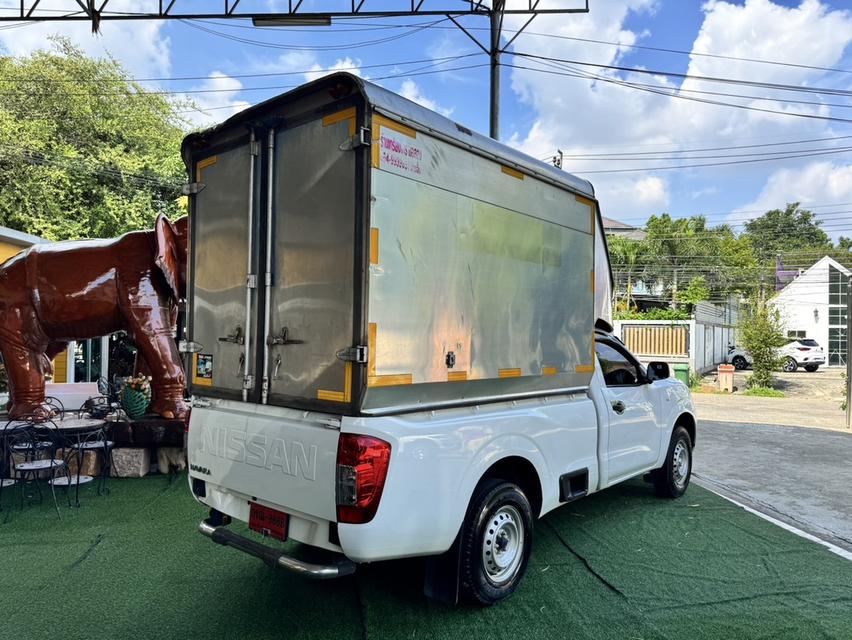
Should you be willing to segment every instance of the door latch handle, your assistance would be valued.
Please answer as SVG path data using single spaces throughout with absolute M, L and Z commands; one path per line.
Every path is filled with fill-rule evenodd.
M 270 346 L 295 344 L 304 344 L 304 340 L 295 340 L 289 338 L 289 330 L 287 327 L 283 327 L 279 335 L 269 335 L 267 338 L 267 345 Z
M 244 339 L 242 327 L 238 324 L 235 328 L 233 333 L 228 335 L 224 337 L 219 337 L 218 340 L 220 342 L 226 342 L 240 345 L 244 345 Z
M 612 401 L 611 405 L 614 411 L 618 414 L 623 414 L 626 408 L 626 406 L 622 400 Z
M 238 366 L 237 370 L 234 375 L 237 376 L 242 376 L 243 374 L 243 368 L 245 361 L 245 354 L 241 353 L 238 360 Z
M 279 354 L 276 358 L 272 376 L 273 381 L 278 379 L 278 373 L 282 363 L 282 359 L 280 355 Z

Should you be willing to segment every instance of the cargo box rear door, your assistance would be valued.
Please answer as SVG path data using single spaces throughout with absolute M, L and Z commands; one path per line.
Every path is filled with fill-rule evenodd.
M 269 403 L 289 406 L 316 405 L 330 411 L 347 411 L 352 401 L 352 364 L 337 355 L 353 345 L 353 310 L 355 269 L 356 152 L 352 150 L 351 140 L 355 127 L 355 109 L 351 108 L 326 117 L 291 126 L 276 133 L 274 163 L 274 214 L 270 233 L 273 265 L 269 297 L 269 324 L 267 331 Z
M 246 313 L 248 260 L 253 213 L 249 210 L 255 199 L 250 193 L 255 173 L 251 146 L 247 138 L 244 145 L 197 160 L 195 167 L 196 180 L 200 189 L 193 199 L 191 241 L 193 246 L 191 271 L 189 339 L 195 343 L 188 379 L 193 393 L 209 394 L 240 398 L 244 384 L 244 375 L 253 369 L 246 369 L 245 359 L 250 357 L 254 341 L 251 315 Z

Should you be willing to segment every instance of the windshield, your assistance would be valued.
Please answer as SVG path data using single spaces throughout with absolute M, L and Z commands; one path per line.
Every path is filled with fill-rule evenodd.
M 815 340 L 811 339 L 799 339 L 798 341 L 801 345 L 805 346 L 814 347 L 819 347 L 819 345 Z

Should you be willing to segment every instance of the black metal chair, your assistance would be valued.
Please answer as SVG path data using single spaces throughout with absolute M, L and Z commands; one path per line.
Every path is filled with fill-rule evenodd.
M 46 396 L 42 405 L 49 419 L 62 419 L 65 414 L 65 409 L 63 403 L 58 398 L 51 396 Z
M 43 499 L 40 478 L 47 477 L 57 515 L 61 518 L 54 487 L 58 472 L 62 472 L 65 478 L 70 481 L 69 469 L 66 461 L 56 456 L 57 449 L 62 440 L 61 435 L 52 420 L 40 417 L 8 422 L 4 428 L 3 439 L 12 462 L 16 483 L 20 489 L 20 506 L 23 510 L 26 487 L 35 486 L 40 503 Z
M 107 427 L 104 427 L 87 435 L 69 446 L 69 451 L 76 454 L 78 462 L 78 474 L 80 473 L 85 453 L 92 452 L 97 455 L 101 463 L 97 490 L 98 495 L 105 495 L 109 494 L 108 481 L 112 466 L 112 453 L 115 446 L 114 442 L 108 439 Z

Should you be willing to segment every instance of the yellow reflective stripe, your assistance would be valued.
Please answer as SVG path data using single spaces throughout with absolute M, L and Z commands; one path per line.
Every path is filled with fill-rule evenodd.
M 354 106 L 336 113 L 323 117 L 322 122 L 323 126 L 329 126 L 344 121 L 348 121 L 348 132 L 350 136 L 355 136 L 355 124 L 356 110 Z
M 549 376 L 553 375 L 557 375 L 558 372 L 556 367 L 548 366 L 543 366 L 542 369 L 541 374 Z
M 371 226 L 370 233 L 370 264 L 378 264 L 379 260 L 379 229 Z
M 447 375 L 447 381 L 467 381 L 467 371 L 450 371 Z
M 505 174 L 520 180 L 524 180 L 525 177 L 524 174 L 517 170 L 503 165 L 501 165 L 501 171 Z
M 521 368 L 507 368 L 498 370 L 498 375 L 500 378 L 515 377 L 521 377 Z
M 352 362 L 344 362 L 344 391 L 340 392 L 339 391 L 319 390 L 317 392 L 317 399 L 322 400 L 345 403 L 349 403 L 351 399 Z
M 196 181 L 200 182 L 202 178 L 202 171 L 208 167 L 216 164 L 218 160 L 218 156 L 211 156 L 199 161 L 196 166 Z
M 581 365 L 575 365 L 575 373 L 594 373 L 594 364 L 583 364 Z
M 377 328 L 377 323 L 369 323 L 368 328 L 368 377 L 374 377 L 376 373 L 376 350 Z
M 373 387 L 407 385 L 412 384 L 413 375 L 409 373 L 407 374 L 396 374 L 392 375 L 370 376 L 368 378 L 368 386 Z

